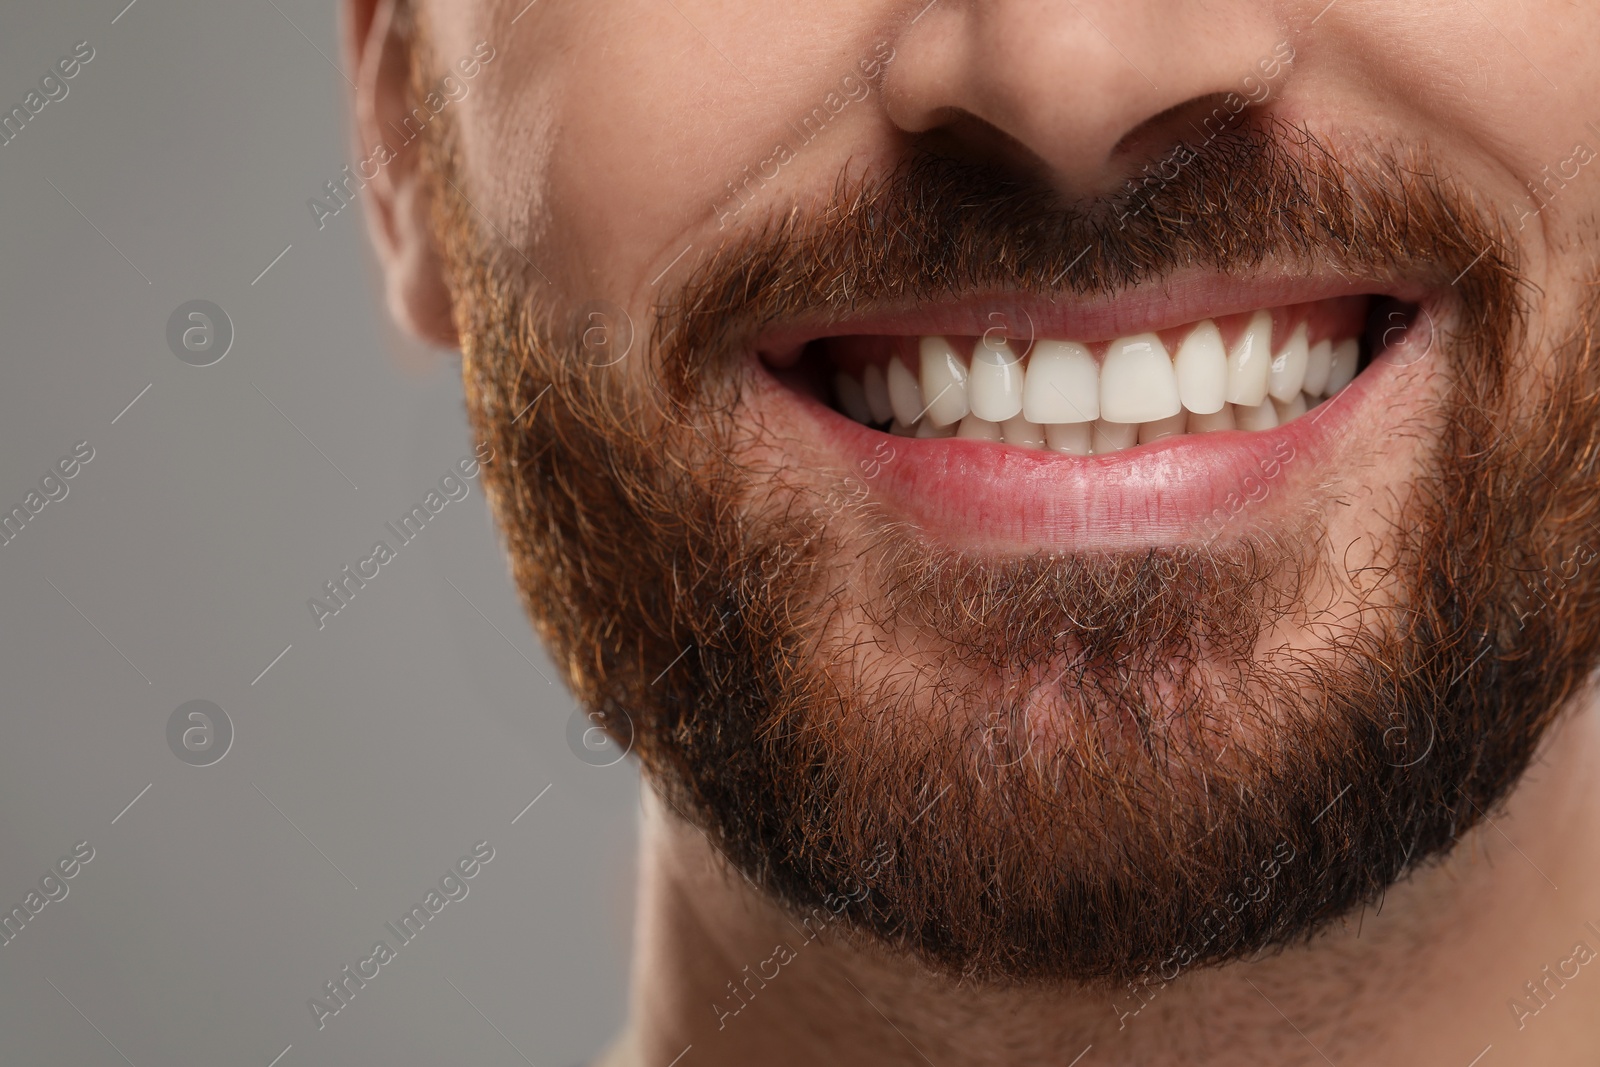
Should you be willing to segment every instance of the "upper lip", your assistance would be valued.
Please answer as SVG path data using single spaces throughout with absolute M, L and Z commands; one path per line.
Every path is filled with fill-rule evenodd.
M 1099 341 L 1139 333 L 1171 329 L 1200 320 L 1284 305 L 1306 303 L 1343 296 L 1379 294 L 1410 303 L 1426 302 L 1431 290 L 1417 280 L 1330 276 L 1264 275 L 1239 279 L 1209 271 L 1194 271 L 1131 288 L 1113 296 L 1081 297 L 1067 292 L 1054 297 L 1014 291 L 976 292 L 944 299 L 876 303 L 844 316 L 805 316 L 773 324 L 757 333 L 753 349 L 760 355 L 782 362 L 811 340 L 844 334 L 977 336 L 999 326 L 1010 337 Z

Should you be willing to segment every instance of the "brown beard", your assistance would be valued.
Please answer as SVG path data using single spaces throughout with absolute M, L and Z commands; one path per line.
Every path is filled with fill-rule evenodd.
M 1552 721 L 1595 665 L 1600 639 L 1600 591 L 1592 551 L 1600 414 L 1590 306 L 1537 381 L 1514 251 L 1493 221 L 1418 158 L 1341 158 L 1302 130 L 1246 128 L 1206 146 L 1147 208 L 1128 216 L 1121 201 L 1069 207 L 1031 179 L 934 158 L 840 187 L 824 205 L 804 205 L 721 249 L 654 316 L 651 342 L 614 367 L 588 359 L 572 307 L 554 299 L 451 187 L 471 189 L 447 137 L 428 145 L 426 159 L 465 358 L 464 378 L 473 425 L 500 458 L 484 472 L 526 606 L 579 699 L 634 744 L 653 787 L 752 880 L 798 915 L 844 910 L 851 937 L 908 953 L 940 973 L 997 981 L 1119 982 L 1213 964 L 1305 939 L 1449 848 L 1510 792 Z M 1364 278 L 1458 279 L 1435 343 L 1452 387 L 1422 428 L 1423 467 L 1397 494 L 1380 554 L 1352 572 L 1322 523 L 1339 494 L 1298 485 L 1314 507 L 1186 548 L 1011 558 L 952 552 L 868 502 L 840 505 L 828 479 L 785 463 L 782 448 L 741 415 L 755 330 L 800 313 L 841 314 L 879 300 L 929 300 L 982 289 L 1103 294 L 1157 281 L 1185 263 L 1236 273 L 1266 262 L 1325 263 Z M 1310 651 L 1262 653 L 1267 636 L 1292 623 L 1325 638 Z M 1347 610 L 1312 605 L 1313 591 L 1332 588 Z

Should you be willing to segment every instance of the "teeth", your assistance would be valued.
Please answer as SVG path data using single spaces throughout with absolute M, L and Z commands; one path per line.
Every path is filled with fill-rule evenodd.
M 1046 447 L 1046 436 L 1042 425 L 1028 421 L 1023 415 L 1018 414 L 1000 424 L 1001 435 L 1005 443 L 1032 449 L 1042 449 Z
M 968 382 L 968 399 L 972 413 L 990 422 L 1004 422 L 1022 411 L 1023 375 L 1020 359 L 1004 339 L 992 344 L 986 339 L 975 346 Z
M 890 361 L 886 382 L 890 401 L 895 419 L 907 426 L 914 426 L 923 415 L 922 391 L 916 377 L 898 357 Z
M 1037 341 L 1030 354 L 1023 392 L 1023 414 L 1029 421 L 1049 425 L 1093 422 L 1099 417 L 1100 371 L 1092 355 L 1086 347 L 1074 341 Z
M 1268 392 L 1275 400 L 1288 401 L 1298 396 L 1302 387 L 1308 363 L 1307 327 L 1302 323 L 1296 327 L 1282 351 L 1275 356 L 1270 366 Z
M 1235 407 L 1235 416 L 1238 429 L 1249 431 L 1259 431 L 1275 428 L 1279 423 L 1277 413 L 1271 400 L 1266 400 L 1255 406 L 1239 405 Z
M 1306 372 L 1302 384 L 1302 390 L 1314 397 L 1322 396 L 1330 374 L 1333 346 L 1330 340 L 1325 339 L 1319 341 L 1309 349 Z
M 1307 410 L 1307 405 L 1304 393 L 1297 392 L 1290 400 L 1284 401 L 1274 398 L 1273 402 L 1280 425 L 1304 414 Z
M 1093 424 L 1092 449 L 1093 454 L 1106 454 L 1129 448 L 1137 443 L 1139 425 L 1117 422 L 1102 419 Z
M 1271 340 L 1271 315 L 1261 310 L 1254 315 L 1229 354 L 1226 401 L 1238 405 L 1257 406 L 1265 400 L 1267 393 Z
M 840 372 L 835 375 L 833 382 L 836 396 L 845 413 L 855 421 L 865 424 L 872 421 L 872 413 L 869 407 L 863 386 L 856 378 L 846 372 Z
M 1324 390 L 1324 395 L 1331 396 L 1337 393 L 1347 386 L 1356 374 L 1359 355 L 1359 343 L 1354 339 L 1346 339 L 1333 347 L 1330 374 Z
M 1144 422 L 1139 426 L 1138 444 L 1146 444 L 1169 436 L 1182 435 L 1185 431 L 1188 413 L 1181 410 L 1178 414 L 1160 420 Z
M 994 441 L 998 442 L 1003 440 L 1002 432 L 999 424 L 992 421 L 983 419 L 973 414 L 968 414 L 961 421 L 955 435 L 960 438 Z
M 1207 414 L 1191 414 L 1188 420 L 1188 433 L 1202 433 L 1237 429 L 1233 405 L 1224 405 L 1220 411 Z
M 925 419 L 939 427 L 958 423 L 969 411 L 967 384 L 967 367 L 961 357 L 944 337 L 923 337 L 920 343 L 920 385 L 926 408 Z
M 1102 419 L 1114 422 L 1135 424 L 1169 418 L 1181 410 L 1178 388 L 1170 357 L 1160 339 L 1155 334 L 1141 334 L 1113 342 L 1107 351 L 1101 374 L 1100 402 Z
M 1204 415 L 1219 412 L 1225 406 L 1228 377 L 1228 359 L 1220 332 L 1214 323 L 1208 320 L 1195 327 L 1180 345 L 1173 364 L 1182 406 L 1191 412 Z
M 867 366 L 863 374 L 863 384 L 866 401 L 874 423 L 882 423 L 889 422 L 894 414 L 883 369 L 874 363 Z
M 1093 424 L 1088 422 L 1046 425 L 1045 430 L 1048 447 L 1055 452 L 1084 456 L 1091 454 Z
M 1272 314 L 1256 311 L 1229 350 L 1213 320 L 1196 323 L 1172 354 L 1153 332 L 1110 341 L 1100 362 L 1083 343 L 1058 340 L 1038 340 L 1023 359 L 1005 340 L 976 342 L 970 364 L 950 339 L 938 335 L 920 338 L 916 372 L 903 357 L 865 366 L 859 376 L 838 371 L 832 381 L 837 407 L 857 422 L 886 428 L 891 434 L 921 438 L 959 437 L 1074 455 L 1108 454 L 1173 436 L 1226 430 L 1263 431 L 1290 422 L 1346 387 L 1357 374 L 1360 350 L 1357 339 L 1308 341 L 1308 325 L 1298 322 L 1272 358 Z

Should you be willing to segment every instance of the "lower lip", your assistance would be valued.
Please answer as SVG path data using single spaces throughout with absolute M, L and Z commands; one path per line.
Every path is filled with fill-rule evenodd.
M 884 434 L 857 423 L 809 396 L 780 385 L 765 369 L 755 406 L 771 406 L 772 424 L 793 427 L 798 439 L 835 453 L 833 465 L 859 472 L 872 498 L 893 518 L 908 521 L 949 547 L 1011 554 L 1142 548 L 1207 542 L 1240 513 L 1285 495 L 1284 486 L 1329 460 L 1343 432 L 1395 372 L 1396 365 L 1379 357 L 1336 396 L 1306 414 L 1272 430 L 1185 434 L 1113 454 L 1084 457 L 957 438 L 909 438 Z

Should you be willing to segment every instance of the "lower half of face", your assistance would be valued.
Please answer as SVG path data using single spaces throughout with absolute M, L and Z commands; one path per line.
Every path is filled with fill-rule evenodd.
M 952 975 L 1108 981 L 1220 962 L 1300 938 L 1379 894 L 1409 867 L 1439 856 L 1512 786 L 1600 648 L 1591 488 L 1600 451 L 1600 369 L 1583 339 L 1589 308 L 1522 303 L 1516 250 L 1447 190 L 1369 160 L 1365 187 L 1391 190 L 1388 240 L 1337 231 L 1357 191 L 1333 181 L 1285 209 L 1274 196 L 1205 208 L 1203 175 L 1169 192 L 1187 227 L 1112 229 L 1066 211 L 1022 220 L 974 209 L 974 198 L 1016 196 L 977 173 L 925 167 L 869 180 L 799 229 L 745 240 L 695 277 L 626 352 L 595 348 L 589 310 L 531 298 L 465 210 L 446 224 L 474 421 L 501 458 L 487 473 L 524 596 L 580 698 L 635 740 L 655 785 L 751 876 L 800 912 L 843 902 L 857 935 Z M 1308 189 L 1306 158 L 1274 153 L 1270 135 L 1246 146 L 1286 188 Z M 1333 253 L 1281 239 L 1300 210 Z M 1161 299 L 1114 298 L 1134 269 Z

